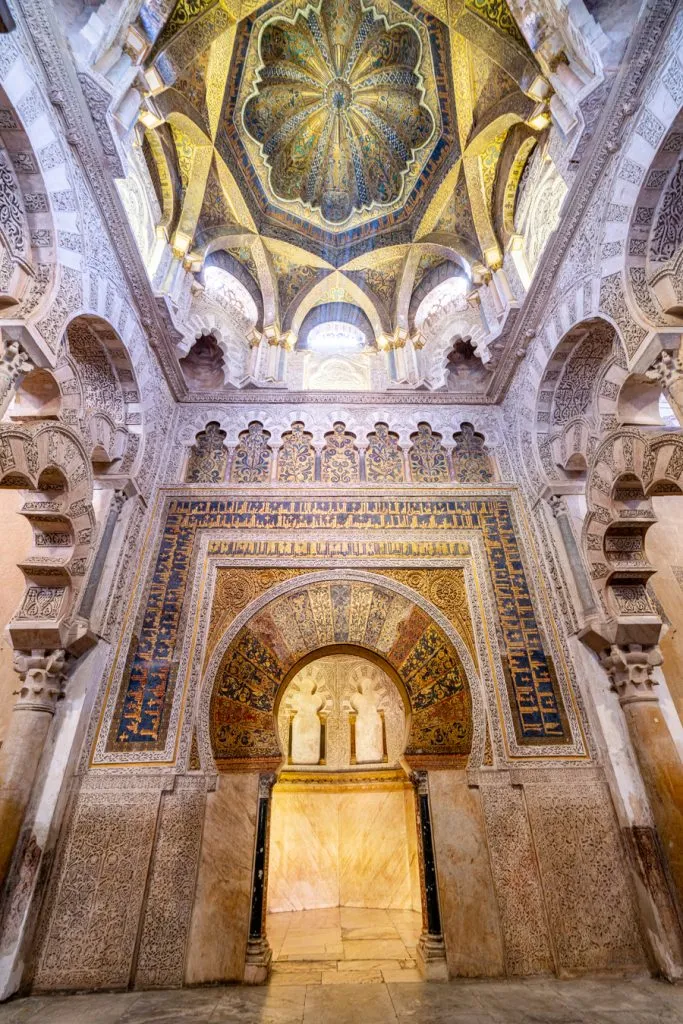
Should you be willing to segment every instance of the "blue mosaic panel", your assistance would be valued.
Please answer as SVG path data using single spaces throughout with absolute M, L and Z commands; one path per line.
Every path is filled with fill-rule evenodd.
M 518 740 L 522 744 L 568 744 L 571 738 L 551 660 L 544 650 L 515 534 L 510 498 L 500 497 L 445 499 L 321 499 L 315 500 L 170 498 L 167 503 L 161 543 L 146 597 L 138 636 L 132 645 L 108 743 L 109 751 L 160 750 L 164 744 L 175 682 L 181 612 L 186 593 L 194 545 L 200 530 L 325 530 L 337 553 L 344 542 L 334 539 L 334 530 L 378 530 L 389 545 L 391 530 L 476 530 L 482 533 L 491 574 L 503 648 L 501 654 L 506 665 L 508 687 Z M 401 545 L 406 558 L 413 554 L 410 542 Z M 348 541 L 348 553 L 353 555 L 354 543 Z M 263 542 L 254 542 L 254 551 L 254 555 Z

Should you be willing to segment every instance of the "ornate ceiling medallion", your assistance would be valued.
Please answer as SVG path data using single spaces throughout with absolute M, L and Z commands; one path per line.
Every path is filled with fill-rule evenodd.
M 363 7 L 362 0 L 320 0 L 319 4 L 296 11 L 293 18 L 279 17 L 263 25 L 258 42 L 259 63 L 253 92 L 243 107 L 243 127 L 257 143 L 269 173 L 269 187 L 280 201 L 298 201 L 319 213 L 327 224 L 344 226 L 353 214 L 392 204 L 402 197 L 407 175 L 418 151 L 426 147 L 435 133 L 435 120 L 424 101 L 425 93 L 421 73 L 422 43 L 417 31 L 404 20 L 391 25 L 374 6 Z

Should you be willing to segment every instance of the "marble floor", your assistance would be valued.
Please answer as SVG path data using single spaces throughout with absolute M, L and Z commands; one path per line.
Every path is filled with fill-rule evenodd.
M 268 915 L 266 930 L 273 953 L 272 984 L 312 984 L 417 982 L 421 980 L 415 964 L 415 947 L 421 932 L 421 915 L 412 911 L 341 907 Z
M 560 982 L 556 980 L 388 984 L 370 983 L 351 988 L 345 984 L 247 987 L 239 986 L 167 991 L 29 998 L 0 1005 L 0 1024 L 427 1024 L 679 1024 L 683 1019 L 683 986 L 673 986 L 647 978 L 627 980 L 587 979 Z

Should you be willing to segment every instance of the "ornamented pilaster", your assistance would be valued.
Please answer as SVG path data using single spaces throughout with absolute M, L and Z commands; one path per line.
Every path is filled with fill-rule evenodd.
M 416 958 L 420 972 L 426 980 L 443 981 L 449 980 L 442 929 L 435 856 L 433 842 L 428 782 L 428 773 L 424 771 L 413 771 L 410 776 L 415 792 L 417 819 L 419 861 L 422 901 L 423 930 L 417 945 Z
M 57 702 L 63 694 L 66 656 L 64 651 L 39 649 L 31 651 L 16 651 L 14 658 L 14 665 L 19 677 L 20 687 L 16 693 L 17 699 L 4 742 L 0 750 L 0 888 L 6 876 L 32 792 L 38 768 Z
M 249 934 L 245 961 L 244 982 L 250 984 L 263 984 L 267 979 L 271 969 L 272 953 L 266 934 L 266 905 L 271 794 L 277 776 L 273 773 L 264 773 L 259 776 L 257 823 L 257 830 L 252 885 L 252 895 Z
M 683 764 L 654 690 L 657 680 L 653 678 L 653 670 L 662 663 L 662 654 L 657 646 L 645 647 L 639 644 L 613 645 L 602 655 L 602 663 L 609 676 L 612 688 L 617 694 L 627 722 L 630 737 L 640 768 L 657 830 L 668 865 L 674 898 L 678 905 L 679 916 L 683 922 Z
M 583 616 L 588 617 L 596 612 L 596 603 L 591 582 L 577 543 L 576 537 L 572 528 L 569 510 L 564 496 L 558 495 L 550 495 L 547 500 L 551 512 L 556 522 L 563 541 L 568 562 L 575 582 Z

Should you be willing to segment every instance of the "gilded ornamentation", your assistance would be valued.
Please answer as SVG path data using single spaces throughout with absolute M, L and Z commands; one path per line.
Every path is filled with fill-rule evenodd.
M 188 461 L 186 477 L 187 482 L 221 483 L 225 478 L 227 463 L 227 450 L 224 445 L 225 431 L 221 430 L 217 422 L 213 421 L 208 423 L 204 431 L 197 434 L 196 442 L 191 451 Z
M 398 445 L 398 436 L 390 432 L 386 423 L 377 423 L 374 432 L 368 436 L 368 445 L 365 457 L 366 477 L 369 482 L 403 482 L 404 478 L 403 459 L 402 453 Z
M 393 203 L 401 194 L 407 169 L 435 132 L 435 120 L 423 101 L 424 91 L 418 70 L 421 62 L 421 40 L 415 29 L 405 22 L 392 26 L 372 7 L 365 8 L 359 0 L 324 0 L 317 9 L 310 6 L 298 12 L 293 20 L 278 17 L 266 26 L 259 39 L 260 64 L 254 93 L 245 104 L 243 119 L 246 130 L 259 145 L 269 172 L 269 185 L 279 200 L 298 200 L 322 213 L 323 220 L 335 225 L 343 224 L 353 212 Z
M 281 446 L 278 457 L 278 481 L 283 482 L 290 482 L 301 483 L 315 480 L 315 452 L 310 443 L 312 435 L 304 430 L 304 423 L 295 421 L 290 432 L 283 434 Z
M 358 449 L 356 448 L 354 435 L 346 432 L 344 423 L 336 422 L 332 432 L 325 435 L 326 442 L 321 455 L 321 480 L 326 483 L 358 483 L 360 478 L 360 462 Z
M 433 433 L 428 423 L 424 422 L 418 424 L 417 433 L 411 435 L 412 446 L 409 453 L 409 459 L 412 479 L 417 482 L 434 483 L 449 481 L 449 475 L 446 451 L 441 444 L 441 435 Z
M 484 442 L 484 436 L 474 430 L 472 424 L 464 422 L 461 426 L 461 430 L 454 434 L 456 445 L 452 455 L 454 476 L 457 481 L 463 483 L 484 483 L 492 481 L 494 477 L 493 464 Z
M 457 652 L 443 630 L 418 606 L 384 585 L 341 580 L 334 582 L 307 584 L 271 600 L 240 630 L 224 654 L 215 680 L 211 706 L 211 738 L 217 762 L 280 762 L 282 758 L 273 713 L 275 697 L 288 672 L 306 654 L 329 644 L 356 644 L 380 655 L 394 668 L 406 688 L 413 714 L 406 752 L 410 757 L 431 756 L 467 759 L 472 739 L 471 701 L 467 679 Z
M 240 440 L 234 452 L 231 475 L 232 481 L 239 483 L 262 483 L 268 481 L 270 472 L 271 449 L 268 444 L 270 433 L 264 430 L 261 423 L 254 421 L 249 424 L 247 431 L 240 434 Z

